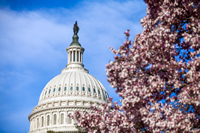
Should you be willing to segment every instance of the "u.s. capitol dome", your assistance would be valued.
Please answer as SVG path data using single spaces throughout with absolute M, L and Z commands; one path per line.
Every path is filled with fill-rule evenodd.
M 83 55 L 84 49 L 78 41 L 78 34 L 79 28 L 75 22 L 73 30 L 74 34 L 72 38 L 73 40 L 69 47 L 66 49 L 68 54 L 68 62 L 65 68 L 61 72 L 61 73 L 48 82 L 42 91 L 39 100 L 38 105 L 34 108 L 32 112 L 28 117 L 30 124 L 30 133 L 46 133 L 47 131 L 64 132 L 71 132 L 78 131 L 74 125 L 74 121 L 68 117 L 69 114 L 73 114 L 77 109 L 81 112 L 90 111 L 90 106 L 95 103 L 99 105 L 107 100 L 108 96 L 107 92 L 102 84 L 95 78 L 89 74 L 88 70 L 84 68 L 83 61 Z

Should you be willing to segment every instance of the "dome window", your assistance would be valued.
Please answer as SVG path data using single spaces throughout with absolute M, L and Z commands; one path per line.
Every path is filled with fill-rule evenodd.
M 54 115 L 54 125 L 56 125 L 56 121 L 57 117 L 55 113 Z
M 60 86 L 58 90 L 60 93 L 61 88 Z
M 62 112 L 61 117 L 61 124 L 64 124 L 64 114 Z
M 85 87 L 82 87 L 82 90 L 85 91 Z
M 41 127 L 44 127 L 44 117 L 42 115 L 42 123 Z
M 45 96 L 47 92 L 46 90 L 45 94 Z
M 64 91 L 66 91 L 67 87 L 64 87 Z
M 79 91 L 79 87 L 77 85 L 76 90 Z
M 55 92 L 55 88 L 54 87 L 53 92 Z
M 98 88 L 98 93 L 100 96 L 100 90 Z
M 91 91 L 89 87 L 88 88 L 89 93 Z
M 70 88 L 70 91 L 74 90 L 73 89 L 72 85 Z
M 93 90 L 95 94 L 96 92 L 95 87 Z
M 50 116 L 48 114 L 47 119 L 47 126 L 51 125 L 50 124 Z
M 50 88 L 49 93 L 50 95 L 51 90 Z

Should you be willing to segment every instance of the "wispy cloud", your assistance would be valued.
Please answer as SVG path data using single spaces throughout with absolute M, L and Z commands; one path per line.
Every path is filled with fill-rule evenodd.
M 69 9 L 63 8 L 43 9 L 32 11 L 22 11 L 18 12 L 5 8 L 0 8 L 0 59 L 1 57 L 0 66 L 0 92 L 1 112 L 6 111 L 12 113 L 12 118 L 18 119 L 17 114 L 26 110 L 30 111 L 37 103 L 41 92 L 46 83 L 52 78 L 60 73 L 60 72 L 65 66 L 67 62 L 67 54 L 65 50 L 71 43 L 73 32 L 72 30 L 74 22 L 77 21 L 80 28 L 79 36 L 81 45 L 85 48 L 84 59 L 84 64 L 85 66 L 93 76 L 100 80 L 114 100 L 119 100 L 113 89 L 110 88 L 106 80 L 105 69 L 105 64 L 109 62 L 109 60 L 113 60 L 113 55 L 108 48 L 109 46 L 117 48 L 122 44 L 125 39 L 123 33 L 127 29 L 131 29 L 131 39 L 133 40 L 135 35 L 141 32 L 142 28 L 139 22 L 140 19 L 145 16 L 145 9 L 146 7 L 143 1 L 137 1 L 131 1 L 121 2 L 117 1 L 91 2 L 84 1 Z M 17 108 L 17 112 L 10 111 L 11 108 Z M 28 120 L 22 120 L 22 122 L 27 124 Z M 4 102 L 5 99 L 9 99 L 11 95 L 11 100 Z M 3 120 L 7 116 L 1 116 Z M 3 132 L 4 127 L 0 126 Z M 5 110 L 1 108 L 5 106 Z M 21 132 L 20 128 L 17 132 Z

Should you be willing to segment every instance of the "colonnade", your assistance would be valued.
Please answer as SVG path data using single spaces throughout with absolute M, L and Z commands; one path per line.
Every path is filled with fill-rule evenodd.
M 64 125 L 62 126 L 71 125 L 73 124 L 73 120 L 67 115 L 71 115 L 73 113 L 71 112 L 66 111 L 68 112 L 66 112 L 60 111 L 58 112 L 46 112 L 35 117 L 31 120 L 30 125 L 31 123 L 30 130 L 31 131 L 38 129 L 46 128 L 47 127 L 51 127 L 59 125 Z
M 71 63 L 82 63 L 83 61 L 82 62 L 82 57 L 83 53 L 82 52 L 78 50 L 73 50 L 73 49 L 69 51 L 68 54 L 68 64 Z

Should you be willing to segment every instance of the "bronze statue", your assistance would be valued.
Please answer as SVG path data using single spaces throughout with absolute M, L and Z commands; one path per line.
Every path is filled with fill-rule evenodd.
M 76 21 L 73 28 L 74 34 L 77 34 L 79 30 L 79 28 L 77 24 L 77 21 Z
M 77 24 L 77 22 L 76 20 L 73 28 L 73 30 L 74 34 L 72 38 L 73 40 L 71 44 L 69 45 L 72 46 L 81 46 L 81 45 L 78 41 L 79 38 L 77 34 L 79 30 L 79 28 Z

